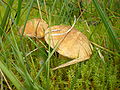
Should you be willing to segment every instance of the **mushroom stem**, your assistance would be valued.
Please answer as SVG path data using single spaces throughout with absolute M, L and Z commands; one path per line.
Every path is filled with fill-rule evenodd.
M 52 69 L 52 70 L 56 70 L 67 66 L 81 62 L 86 60 L 90 58 L 90 56 L 86 56 L 88 57 L 81 58 L 81 57 L 68 62 L 59 66 Z

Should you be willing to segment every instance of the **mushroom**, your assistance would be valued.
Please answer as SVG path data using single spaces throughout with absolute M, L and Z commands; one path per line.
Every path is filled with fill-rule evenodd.
M 74 64 L 79 62 L 84 61 L 90 58 L 92 54 L 92 51 L 90 45 L 91 47 L 91 43 L 90 42 L 85 35 L 76 29 L 74 28 L 72 28 L 70 27 L 72 26 L 59 25 L 57 26 L 53 26 L 49 28 L 46 30 L 45 31 L 45 40 L 47 43 L 48 44 L 53 48 L 57 47 L 56 50 L 58 53 L 66 57 L 73 59 L 73 60 L 59 66 L 52 69 L 54 70 L 64 67 Z M 67 32 L 68 30 L 69 30 L 69 32 Z M 71 30 L 70 30 L 69 29 L 71 28 Z
M 20 29 L 19 32 L 21 35 L 23 32 L 24 37 L 25 36 L 34 37 L 40 38 L 44 37 L 44 31 L 48 28 L 48 24 L 42 19 L 30 19 L 32 20 L 28 20 L 25 27 L 24 34 L 23 31 L 24 24 Z

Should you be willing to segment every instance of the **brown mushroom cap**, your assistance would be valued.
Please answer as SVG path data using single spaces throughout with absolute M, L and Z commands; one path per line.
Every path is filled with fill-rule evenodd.
M 35 37 L 40 38 L 44 37 L 44 31 L 48 28 L 48 24 L 42 19 L 30 19 L 32 20 L 28 20 L 25 27 L 24 34 L 23 33 L 24 36 Z M 22 32 L 24 25 L 20 28 L 20 30 L 19 31 L 21 35 L 22 33 Z
M 59 41 L 60 42 L 58 46 L 56 51 L 60 54 L 69 58 L 77 58 L 81 57 L 82 58 L 86 57 L 90 57 L 92 53 L 91 46 L 90 48 L 90 43 L 86 36 L 82 33 L 76 29 L 75 28 L 71 28 L 73 29 L 69 32 L 68 33 L 64 33 L 69 29 L 72 27 L 71 26 L 59 25 L 58 26 L 54 26 L 49 28 L 45 31 L 46 35 L 45 36 L 45 40 L 49 45 L 50 43 L 50 45 L 53 49 Z

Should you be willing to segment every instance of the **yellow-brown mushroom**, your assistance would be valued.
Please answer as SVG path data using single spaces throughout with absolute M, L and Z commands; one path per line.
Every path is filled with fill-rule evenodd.
M 27 21 L 23 35 L 25 36 L 34 37 L 40 38 L 44 37 L 44 31 L 48 28 L 48 24 L 42 19 L 39 19 L 35 18 L 37 19 L 32 19 Z M 19 33 L 22 34 L 24 25 L 20 28 Z
M 45 40 L 47 43 L 48 44 L 53 48 L 57 47 L 56 51 L 60 54 L 69 58 L 73 59 L 73 60 L 59 66 L 55 68 L 52 69 L 55 70 L 59 68 L 65 67 L 79 62 L 84 61 L 90 58 L 92 54 L 92 51 L 90 45 L 91 45 L 90 42 L 85 35 L 76 29 L 74 28 L 73 28 L 70 27 L 72 26 L 59 25 L 58 26 L 54 26 L 49 28 L 46 30 L 45 31 Z M 67 32 L 70 28 L 72 28 L 71 29 L 69 32 Z

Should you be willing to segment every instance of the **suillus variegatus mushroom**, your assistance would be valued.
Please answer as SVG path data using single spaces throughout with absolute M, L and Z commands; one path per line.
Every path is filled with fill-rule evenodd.
M 44 37 L 44 31 L 48 28 L 48 24 L 42 19 L 39 19 L 35 18 L 37 19 L 32 19 L 27 21 L 24 32 L 23 31 L 24 24 L 20 29 L 19 32 L 21 35 L 23 33 L 24 36 L 35 37 L 40 38 Z
M 53 26 L 49 28 L 46 30 L 45 31 L 45 40 L 47 43 L 48 44 L 54 49 L 56 47 L 57 47 L 56 51 L 60 54 L 66 57 L 73 59 L 73 60 L 59 66 L 55 68 L 52 69 L 55 70 L 59 68 L 65 67 L 79 62 L 84 61 L 90 58 L 92 54 L 92 51 L 90 46 L 91 46 L 90 42 L 85 35 L 76 29 L 75 28 L 71 28 L 71 26 L 59 25 L 57 26 Z M 70 29 L 72 30 L 69 30 Z M 67 32 L 68 31 L 70 32 Z

